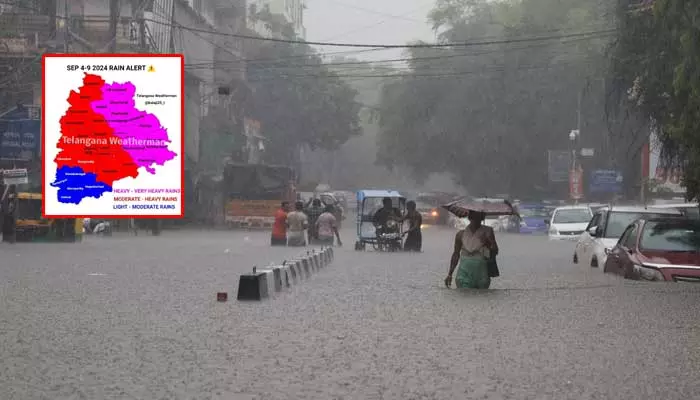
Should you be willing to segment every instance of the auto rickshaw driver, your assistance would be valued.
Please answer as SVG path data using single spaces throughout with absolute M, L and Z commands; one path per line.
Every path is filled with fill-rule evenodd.
M 392 199 L 389 197 L 384 197 L 382 201 L 383 205 L 373 216 L 373 224 L 375 227 L 377 236 L 386 233 L 390 233 L 394 230 L 396 230 L 396 226 L 393 228 L 389 227 L 389 221 L 400 222 L 402 218 L 401 213 L 397 207 L 393 207 Z

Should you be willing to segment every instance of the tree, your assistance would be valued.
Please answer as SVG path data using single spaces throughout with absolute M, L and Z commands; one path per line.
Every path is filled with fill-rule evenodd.
M 654 2 L 634 0 L 619 0 L 617 6 L 620 36 L 613 49 L 614 59 L 614 72 L 618 96 L 628 103 L 628 107 L 658 127 L 658 134 L 662 144 L 662 162 L 667 167 L 681 165 L 683 169 L 683 182 L 687 189 L 687 197 L 692 200 L 700 197 L 700 112 L 700 28 L 696 25 L 700 17 L 700 3 L 680 0 L 658 0 Z
M 589 31 L 603 31 L 601 25 L 610 20 L 605 2 L 586 2 L 563 0 L 554 5 L 549 0 L 523 0 L 519 2 L 466 0 L 439 0 L 430 17 L 442 43 L 469 42 L 492 42 L 476 46 L 433 49 L 420 47 L 411 51 L 409 69 L 384 86 L 380 110 L 380 152 L 386 165 L 404 165 L 420 176 L 443 171 L 451 172 L 459 183 L 475 191 L 529 194 L 547 188 L 547 150 L 565 150 L 569 148 L 568 131 L 576 128 L 579 92 L 584 94 L 582 130 L 587 133 L 581 145 L 602 148 L 605 136 L 605 121 L 602 113 L 605 70 L 605 51 L 610 38 L 600 33 L 581 38 L 519 41 L 528 37 L 542 37 Z M 611 154 L 604 150 L 597 155 L 604 161 Z
M 354 100 L 358 93 L 327 67 L 311 47 L 303 44 L 262 41 L 255 41 L 250 58 L 257 59 L 248 63 L 248 79 L 254 93 L 253 116 L 260 121 L 264 136 L 270 140 L 266 150 L 268 161 L 280 164 L 296 165 L 299 146 L 307 146 L 313 149 L 336 149 L 350 138 L 361 133 L 359 119 L 360 105 Z M 270 13 L 268 7 L 254 14 L 254 19 L 264 21 L 267 27 L 279 37 L 295 40 L 292 27 L 280 16 Z

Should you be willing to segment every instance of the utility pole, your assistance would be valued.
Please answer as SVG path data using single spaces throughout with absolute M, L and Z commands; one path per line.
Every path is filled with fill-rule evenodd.
M 110 53 L 116 53 L 117 47 L 117 38 L 116 40 L 119 14 L 119 0 L 109 0 L 109 36 L 110 40 L 108 48 Z
M 70 48 L 70 44 L 69 43 L 71 39 L 69 26 L 70 22 L 68 11 L 68 1 L 64 2 L 64 14 L 63 18 L 64 18 L 63 22 L 64 26 L 64 53 L 69 53 Z
M 47 10 L 49 18 L 49 36 L 50 40 L 55 40 L 57 27 L 56 25 L 57 17 L 57 0 L 48 0 L 48 5 L 47 3 L 48 10 Z

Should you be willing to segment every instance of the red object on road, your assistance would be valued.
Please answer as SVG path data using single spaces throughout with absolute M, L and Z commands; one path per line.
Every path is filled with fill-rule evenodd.
M 678 217 L 644 220 L 637 220 L 625 230 L 617 244 L 609 253 L 603 271 L 619 274 L 629 279 L 659 281 L 680 281 L 700 283 L 700 221 L 692 220 Z
M 222 302 L 226 302 L 228 298 L 228 296 L 226 292 L 218 292 L 217 295 L 217 301 Z

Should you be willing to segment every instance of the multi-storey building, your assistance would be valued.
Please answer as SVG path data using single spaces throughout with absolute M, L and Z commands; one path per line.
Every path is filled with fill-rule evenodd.
M 257 10 L 269 9 L 270 13 L 282 16 L 292 27 L 296 36 L 301 39 L 305 39 L 306 33 L 303 16 L 305 8 L 304 0 L 250 0 L 250 4 Z M 269 29 L 267 25 L 260 21 L 253 20 L 249 20 L 252 29 L 262 36 L 270 36 L 276 34 Z

